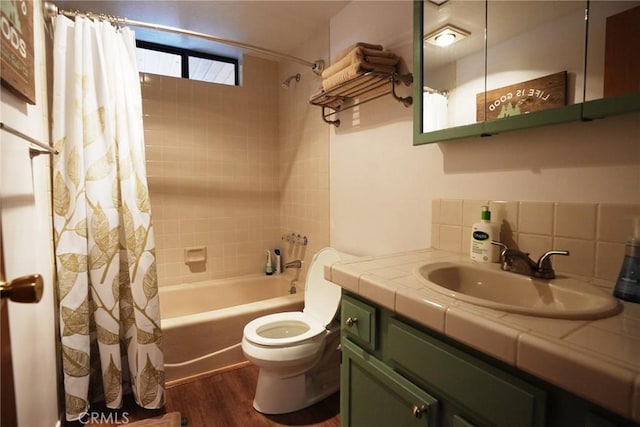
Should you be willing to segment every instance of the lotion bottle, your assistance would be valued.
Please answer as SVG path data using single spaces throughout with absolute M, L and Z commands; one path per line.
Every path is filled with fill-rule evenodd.
M 472 230 L 470 246 L 470 258 L 475 261 L 485 263 L 492 262 L 496 262 L 495 251 L 491 242 L 494 238 L 495 228 L 491 223 L 491 213 L 489 210 L 488 206 L 482 206 L 481 217 L 480 222 L 474 223 L 472 226 Z
M 631 302 L 640 303 L 640 217 L 634 217 L 633 235 L 626 241 L 625 255 L 621 269 L 613 293 L 615 297 Z
M 280 249 L 274 249 L 275 259 L 275 274 L 281 274 L 282 272 L 281 252 Z

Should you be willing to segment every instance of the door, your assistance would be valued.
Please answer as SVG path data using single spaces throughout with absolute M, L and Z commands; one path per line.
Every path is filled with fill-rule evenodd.
M 2 414 L 0 421 L 1 427 L 12 427 L 17 425 L 15 394 L 12 363 L 11 356 L 11 345 L 9 332 L 8 303 L 8 299 L 0 298 L 0 341 L 1 360 L 0 363 L 0 414 Z M 0 280 L 4 282 L 4 258 L 2 248 L 2 239 L 0 235 Z
M 4 253 L 2 245 L 2 237 L 0 233 L 0 338 L 1 342 L 0 381 L 0 414 L 0 427 L 17 427 L 17 416 L 14 381 L 8 308 L 9 300 L 25 303 L 37 302 L 41 299 L 43 288 L 43 283 L 40 275 L 25 276 L 5 283 Z
M 12 370 L 6 361 L 2 367 L 2 388 L 2 421 L 5 422 L 5 404 L 9 409 L 14 404 L 3 401 L 6 396 L 15 397 L 15 409 L 19 426 L 31 426 L 54 427 L 59 420 L 60 406 L 58 373 L 56 343 L 57 339 L 57 319 L 53 281 L 53 259 L 51 215 L 50 176 L 50 157 L 44 155 L 30 158 L 29 143 L 2 130 L 0 136 L 0 237 L 2 241 L 2 256 L 3 282 L 9 282 L 1 287 L 1 295 L 10 297 L 13 301 L 3 298 L 2 309 L 2 339 L 11 339 L 11 348 L 9 352 L 8 341 L 2 341 L 2 349 L 11 358 Z M 38 304 L 24 304 L 15 301 L 23 301 L 33 280 L 23 278 L 38 272 L 46 284 L 42 298 Z M 2 97 L 2 119 L 14 124 L 16 128 L 33 130 L 36 120 L 35 116 L 29 120 L 14 116 L 5 107 L 4 91 Z M 7 372 L 13 372 L 13 388 Z M 12 291 L 8 292 L 7 285 L 11 285 Z

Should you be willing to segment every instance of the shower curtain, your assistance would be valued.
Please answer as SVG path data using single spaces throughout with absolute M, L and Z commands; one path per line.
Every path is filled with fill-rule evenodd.
M 135 39 L 132 31 L 127 28 L 115 28 L 111 24 L 78 17 L 74 22 L 63 16 L 56 16 L 54 42 L 53 139 L 60 154 L 53 157 L 53 212 L 59 303 L 61 346 L 67 420 L 83 420 L 91 402 L 104 399 L 108 408 L 121 408 L 123 396 L 130 388 L 138 405 L 148 409 L 164 406 L 164 370 L 154 243 L 144 161 L 141 92 L 135 57 Z
M 447 97 L 442 94 L 433 92 L 423 92 L 423 132 L 428 132 L 443 129 L 447 127 L 448 117 L 448 102 Z

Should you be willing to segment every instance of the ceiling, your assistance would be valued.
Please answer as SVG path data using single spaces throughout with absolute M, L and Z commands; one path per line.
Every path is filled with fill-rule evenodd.
M 175 0 L 171 1 L 143 0 L 82 1 L 62 0 L 51 0 L 58 8 L 66 10 L 112 15 L 137 21 L 180 28 L 246 43 L 287 54 L 304 43 L 324 26 L 328 25 L 330 18 L 337 14 L 350 1 L 326 0 L 271 1 L 267 0 L 203 1 Z M 195 37 L 184 36 L 150 29 L 131 27 L 135 30 L 137 39 L 225 56 L 240 57 L 240 49 Z M 312 61 L 318 58 L 301 58 Z

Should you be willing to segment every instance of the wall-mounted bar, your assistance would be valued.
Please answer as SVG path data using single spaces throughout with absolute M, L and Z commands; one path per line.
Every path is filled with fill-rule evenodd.
M 310 67 L 315 74 L 320 75 L 324 69 L 324 60 L 317 60 L 312 62 L 296 57 L 250 44 L 203 33 L 157 24 L 142 22 L 119 17 L 96 14 L 89 12 L 70 11 L 59 9 L 55 4 L 45 1 L 43 7 L 45 16 L 52 17 L 59 14 L 72 18 L 79 16 L 91 19 L 105 20 L 115 25 L 141 27 L 155 30 L 196 37 L 245 49 L 280 59 L 298 63 Z
M 0 122 L 0 129 L 7 132 L 19 137 L 40 148 L 45 151 L 36 150 L 32 150 L 32 157 L 35 151 L 38 153 L 35 155 L 44 153 L 49 154 L 58 154 L 58 151 L 52 147 L 41 142 L 9 126 L 2 122 Z

